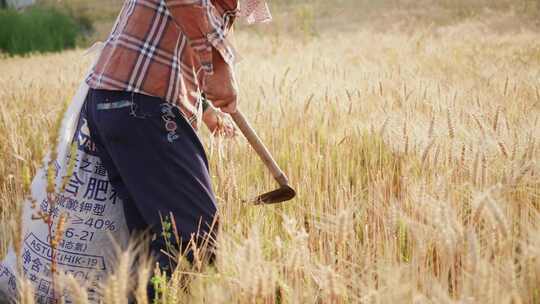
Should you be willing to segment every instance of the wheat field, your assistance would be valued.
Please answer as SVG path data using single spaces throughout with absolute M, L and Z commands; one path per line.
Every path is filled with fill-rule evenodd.
M 363 26 L 312 33 L 308 10 L 302 9 L 298 16 L 303 16 L 300 33 L 290 35 L 278 30 L 239 31 L 235 41 L 244 59 L 237 67 L 241 90 L 239 103 L 300 194 L 294 201 L 278 206 L 255 207 L 241 203 L 242 199 L 276 187 L 271 177 L 242 137 L 232 141 L 211 137 L 205 130 L 201 134 L 211 161 L 211 172 L 222 215 L 216 266 L 203 270 L 181 264 L 164 288 L 163 303 L 540 303 L 540 32 L 528 27 L 500 30 L 519 23 L 521 16 L 510 13 L 500 16 L 493 13 L 448 24 L 423 23 L 385 29 Z M 81 49 L 62 53 L 0 59 L 0 257 L 17 231 L 17 211 L 23 196 L 23 167 L 35 172 L 49 146 L 49 134 L 64 103 L 71 98 L 91 60 Z M 121 263 L 104 292 L 107 303 L 125 303 L 131 278 L 128 267 Z M 68 279 L 68 287 L 81 303 L 86 303 L 84 290 Z M 143 279 L 152 269 L 148 266 L 135 275 Z M 185 276 L 191 277 L 189 291 L 185 288 Z M 20 301 L 34 303 L 27 294 Z

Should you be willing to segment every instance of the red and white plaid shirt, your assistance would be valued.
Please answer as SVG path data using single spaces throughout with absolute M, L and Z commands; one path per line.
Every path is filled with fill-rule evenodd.
M 205 75 L 213 72 L 212 48 L 216 49 L 228 64 L 233 65 L 236 60 L 236 55 L 232 46 L 226 38 L 236 18 L 245 17 L 248 23 L 265 22 L 271 19 L 267 4 L 261 0 L 245 0 L 240 3 L 236 0 L 126 0 L 117 20 L 96 64 L 86 81 L 91 88 L 134 92 L 159 97 L 168 102 L 178 105 L 192 124 L 200 112 L 201 107 L 199 99 L 195 97 L 200 90 Z

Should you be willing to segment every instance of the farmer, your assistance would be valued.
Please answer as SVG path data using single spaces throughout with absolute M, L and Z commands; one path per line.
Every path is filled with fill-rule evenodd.
M 89 129 L 111 182 L 124 202 L 127 225 L 131 233 L 150 230 L 154 237 L 150 246 L 162 269 L 167 270 L 170 260 L 161 250 L 166 250 L 166 242 L 162 236 L 161 216 L 173 215 L 182 244 L 175 244 L 188 253 L 187 258 L 192 261 L 193 255 L 188 244 L 192 239 L 200 246 L 206 239 L 215 239 L 217 209 L 215 196 L 212 189 L 205 152 L 196 132 L 201 117 L 211 131 L 233 135 L 234 129 L 224 113 L 235 113 L 238 91 L 233 69 L 236 55 L 227 37 L 235 20 L 241 13 L 251 21 L 262 21 L 269 17 L 266 4 L 260 0 L 249 0 L 241 5 L 235 0 L 126 0 L 118 18 L 95 66 L 86 81 L 91 88 L 85 102 Z M 213 105 L 201 97 L 203 92 Z

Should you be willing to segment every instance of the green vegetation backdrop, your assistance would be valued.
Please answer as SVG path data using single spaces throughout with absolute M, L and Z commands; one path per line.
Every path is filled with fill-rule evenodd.
M 51 7 L 34 7 L 22 12 L 10 9 L 0 10 L 0 51 L 12 55 L 21 55 L 33 52 L 44 52 L 59 51 L 68 48 L 72 48 L 76 46 L 78 38 L 81 32 L 81 27 L 77 21 L 68 14 Z

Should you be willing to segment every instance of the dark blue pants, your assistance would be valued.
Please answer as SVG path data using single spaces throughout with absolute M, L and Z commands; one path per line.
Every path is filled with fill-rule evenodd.
M 174 237 L 169 238 L 173 243 L 185 250 L 189 241 L 194 237 L 201 246 L 203 240 L 209 236 L 214 239 L 217 227 L 216 218 L 217 209 L 208 170 L 208 163 L 204 149 L 197 135 L 178 108 L 159 98 L 128 92 L 97 90 L 90 89 L 83 110 L 86 115 L 91 135 L 103 164 L 107 170 L 109 178 L 119 197 L 123 199 L 126 219 L 130 232 L 150 230 L 155 237 L 150 246 L 162 269 L 166 269 L 170 264 L 169 258 L 160 251 L 166 249 L 166 243 L 162 234 L 161 216 L 173 215 L 182 244 L 175 244 Z M 192 261 L 193 257 L 190 252 L 187 257 Z

